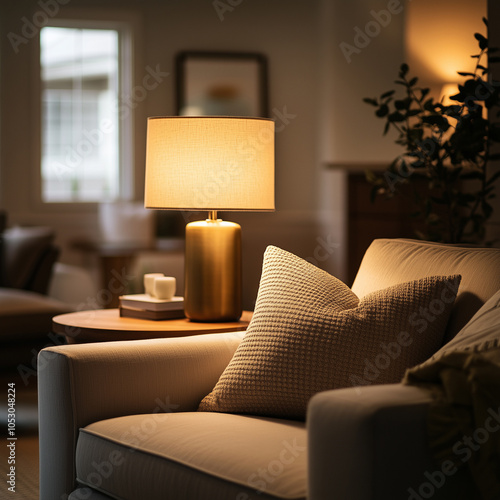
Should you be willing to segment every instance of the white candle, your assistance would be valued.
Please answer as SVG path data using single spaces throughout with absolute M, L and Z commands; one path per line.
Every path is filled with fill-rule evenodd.
M 165 300 L 169 300 L 175 295 L 176 289 L 176 281 L 175 277 L 156 277 L 154 281 L 154 296 L 159 299 Z
M 165 275 L 162 273 L 147 273 L 149 274 L 144 274 L 144 280 L 143 278 L 145 293 L 150 295 L 153 296 L 154 294 L 154 282 L 155 278 L 159 277 L 163 277 Z

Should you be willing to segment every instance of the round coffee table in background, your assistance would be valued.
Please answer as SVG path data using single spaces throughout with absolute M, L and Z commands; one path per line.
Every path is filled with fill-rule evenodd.
M 239 321 L 233 322 L 209 323 L 193 322 L 186 318 L 154 321 L 134 318 L 120 317 L 118 309 L 101 309 L 76 312 L 55 316 L 52 321 L 52 329 L 54 333 L 65 336 L 69 344 L 123 340 L 132 340 L 189 336 L 208 333 L 218 333 L 242 331 L 246 329 L 253 315 L 252 311 L 244 311 Z

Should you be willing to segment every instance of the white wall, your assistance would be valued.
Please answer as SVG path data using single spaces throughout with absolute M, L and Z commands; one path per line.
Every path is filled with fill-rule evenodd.
M 463 81 L 456 71 L 470 71 L 474 69 L 475 60 L 469 57 L 477 52 L 477 41 L 473 35 L 475 31 L 485 34 L 486 30 L 481 18 L 487 15 L 487 0 L 441 0 L 437 2 L 433 0 L 421 0 L 408 3 L 408 10 L 405 41 L 408 62 L 414 73 L 421 76 L 421 82 L 426 85 L 442 87 L 443 83 L 457 83 Z M 428 14 L 433 11 L 435 15 Z
M 326 262 L 328 270 L 346 280 L 347 238 L 347 169 L 353 168 L 361 171 L 368 166 L 388 162 L 398 153 L 390 138 L 382 138 L 383 122 L 374 116 L 374 109 L 362 101 L 366 97 L 377 97 L 392 86 L 393 77 L 404 58 L 404 38 L 405 2 L 381 0 L 368 2 L 361 0 L 331 2 L 325 0 L 322 4 L 322 71 L 320 92 L 321 100 L 320 110 L 322 123 L 318 145 L 320 158 L 318 177 L 318 192 L 320 216 L 322 231 L 338 244 L 330 260 Z
M 142 199 L 144 169 L 146 116 L 174 114 L 175 108 L 175 54 L 182 50 L 249 51 L 266 53 L 269 66 L 270 116 L 277 118 L 277 125 L 281 124 L 281 115 L 288 112 L 288 121 L 276 137 L 276 213 L 271 215 L 255 214 L 227 214 L 228 219 L 244 220 L 245 254 L 253 256 L 246 274 L 251 282 L 249 296 L 256 293 L 263 249 L 271 241 L 285 247 L 291 242 L 292 250 L 306 258 L 313 254 L 319 230 L 316 226 L 317 184 L 317 139 L 320 126 L 318 109 L 319 61 L 319 0 L 270 1 L 262 0 L 243 1 L 221 19 L 211 1 L 199 0 L 167 1 L 72 0 L 58 12 L 59 17 L 70 16 L 75 10 L 95 16 L 98 10 L 108 17 L 125 16 L 133 21 L 138 34 L 135 46 L 135 83 L 139 85 L 149 66 L 170 73 L 155 90 L 149 92 L 143 101 L 134 103 L 135 126 L 134 155 L 136 199 Z M 38 50 L 35 36 L 15 54 L 6 37 L 9 32 L 20 33 L 24 17 L 31 19 L 40 11 L 38 3 L 27 0 L 0 4 L 2 72 L 0 76 L 1 92 L 1 164 L 0 207 L 8 210 L 10 224 L 42 224 L 54 227 L 63 250 L 62 261 L 81 263 L 80 254 L 72 250 L 70 243 L 76 238 L 99 239 L 96 207 L 77 209 L 43 206 L 36 203 L 36 184 L 33 173 L 38 169 L 39 137 L 38 78 L 36 72 Z
M 252 302 L 257 289 L 263 250 L 267 244 L 279 245 L 313 261 L 341 278 L 345 278 L 346 239 L 346 170 L 327 168 L 330 163 L 338 167 L 387 162 L 399 151 L 390 138 L 382 136 L 382 122 L 373 115 L 373 108 L 362 102 L 363 97 L 374 97 L 391 88 L 399 66 L 405 59 L 405 30 L 409 3 L 405 0 L 243 0 L 220 19 L 210 0 L 161 1 L 157 0 L 71 0 L 57 15 L 77 9 L 83 12 L 103 12 L 109 17 L 123 16 L 132 20 L 137 31 L 134 62 L 136 84 L 140 83 L 148 67 L 159 67 L 170 74 L 135 107 L 135 198 L 141 200 L 143 191 L 146 116 L 174 114 L 175 108 L 175 54 L 181 50 L 258 51 L 267 55 L 269 64 L 269 92 L 271 116 L 285 110 L 294 116 L 276 137 L 276 212 L 272 214 L 227 214 L 226 218 L 243 223 L 246 303 Z M 38 167 L 38 75 L 34 72 L 38 55 L 34 37 L 15 54 L 6 37 L 6 33 L 20 31 L 25 16 L 31 19 L 40 6 L 32 0 L 0 3 L 1 52 L 0 95 L 0 207 L 8 210 L 11 223 L 51 225 L 56 229 L 66 262 L 81 262 L 80 256 L 68 244 L 77 237 L 99 238 L 96 207 L 71 211 L 38 206 L 35 202 L 37 187 L 32 174 Z M 436 14 L 441 4 L 432 2 Z

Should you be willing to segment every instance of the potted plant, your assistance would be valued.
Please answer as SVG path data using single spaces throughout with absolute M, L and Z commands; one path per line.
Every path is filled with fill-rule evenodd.
M 429 89 L 420 87 L 417 77 L 410 77 L 408 64 L 401 65 L 396 83 L 403 92 L 401 96 L 396 96 L 396 90 L 387 91 L 378 98 L 364 98 L 365 102 L 375 107 L 375 115 L 385 121 L 384 136 L 391 128 L 397 132 L 396 141 L 404 150 L 382 173 L 367 172 L 367 180 L 373 184 L 372 199 L 379 195 L 389 198 L 401 193 L 403 186 L 412 188 L 416 210 L 414 215 L 423 222 L 423 229 L 416 234 L 421 238 L 436 241 L 454 243 L 473 243 L 484 242 L 486 221 L 490 218 L 493 210 L 490 203 L 494 195 L 495 185 L 500 175 L 498 164 L 500 147 L 495 148 L 500 142 L 499 102 L 500 96 L 500 82 L 488 78 L 488 63 L 499 62 L 500 58 L 493 55 L 498 49 L 489 48 L 487 38 L 476 32 L 480 52 L 470 57 L 476 59 L 474 72 L 458 72 L 465 80 L 458 88 L 458 93 L 450 97 L 452 103 L 448 105 L 429 96 Z

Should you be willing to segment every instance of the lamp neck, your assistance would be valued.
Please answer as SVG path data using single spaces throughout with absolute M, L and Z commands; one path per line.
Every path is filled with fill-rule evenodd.
M 215 210 L 210 210 L 208 214 L 208 220 L 213 221 L 217 221 L 217 211 Z

